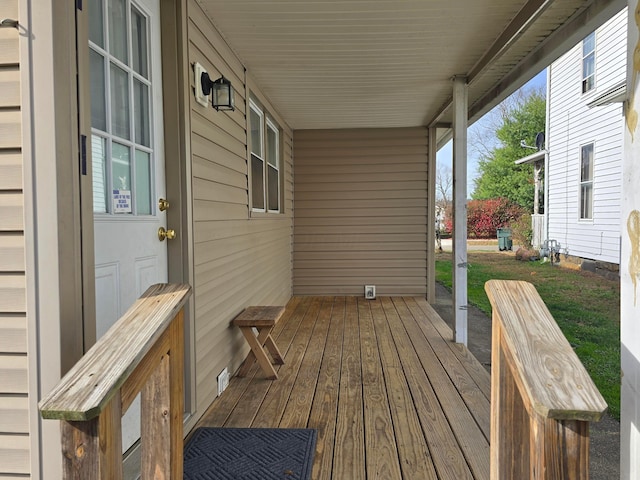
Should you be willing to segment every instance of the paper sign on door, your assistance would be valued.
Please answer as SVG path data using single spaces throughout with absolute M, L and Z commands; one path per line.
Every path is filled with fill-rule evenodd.
M 122 190 L 114 189 L 112 198 L 113 204 L 113 213 L 132 213 L 131 202 L 131 190 Z

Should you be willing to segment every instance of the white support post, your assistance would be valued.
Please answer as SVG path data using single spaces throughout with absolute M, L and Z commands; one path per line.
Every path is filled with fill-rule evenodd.
M 627 101 L 625 107 L 623 168 L 622 173 L 621 228 L 620 287 L 621 368 L 622 372 L 621 385 L 620 456 L 620 480 L 640 479 L 640 363 L 640 188 L 640 107 L 640 66 L 637 60 L 637 53 L 640 49 L 640 18 L 638 14 L 639 0 L 629 0 L 628 6 L 627 55 Z
M 536 160 L 534 164 L 534 214 L 537 215 L 539 214 L 539 209 L 540 201 L 539 203 L 541 182 L 540 180 L 542 165 L 540 160 Z
M 437 152 L 436 127 L 430 127 L 428 130 L 428 197 L 427 204 L 428 208 L 427 221 L 427 301 L 432 304 L 436 302 L 435 289 L 435 267 L 436 213 L 436 195 L 435 191 L 436 185 L 436 158 Z
M 453 82 L 453 227 L 453 250 L 452 254 L 453 274 L 454 341 L 467 345 L 467 208 L 467 137 L 468 115 L 468 89 L 466 81 L 466 77 L 456 76 Z

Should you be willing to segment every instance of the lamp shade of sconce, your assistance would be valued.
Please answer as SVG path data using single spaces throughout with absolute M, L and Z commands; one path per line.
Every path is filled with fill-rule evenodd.
M 213 83 L 213 97 L 212 101 L 213 105 L 216 110 L 235 110 L 234 93 L 233 88 L 230 81 L 223 77 L 221 77 Z
M 219 111 L 223 110 L 235 111 L 234 94 L 233 88 L 230 81 L 223 76 L 213 82 L 207 73 L 203 72 L 201 76 L 202 92 L 207 96 L 212 93 L 212 103 L 214 108 Z

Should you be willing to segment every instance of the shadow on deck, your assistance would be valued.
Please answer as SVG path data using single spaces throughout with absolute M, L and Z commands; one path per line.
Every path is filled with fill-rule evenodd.
M 277 367 L 279 380 L 269 381 L 255 365 L 246 378 L 233 377 L 226 391 L 215 401 L 197 426 L 244 427 L 315 428 L 319 431 L 312 478 L 317 479 L 484 479 L 489 479 L 490 397 L 490 375 L 464 346 L 452 343 L 452 331 L 424 299 L 408 297 L 382 297 L 374 300 L 352 297 L 293 297 L 274 332 L 275 341 L 284 355 L 285 364 Z

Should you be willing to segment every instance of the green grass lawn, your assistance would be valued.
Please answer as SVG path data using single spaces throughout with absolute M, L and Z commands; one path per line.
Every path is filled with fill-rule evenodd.
M 490 316 L 491 306 L 484 290 L 484 283 L 491 279 L 524 280 L 533 284 L 566 337 L 573 347 L 609 406 L 609 413 L 618 420 L 620 416 L 620 301 L 619 282 L 607 280 L 598 275 L 537 262 L 520 262 L 515 260 L 514 255 L 482 252 L 468 252 L 468 301 Z M 451 290 L 452 280 L 451 253 L 440 253 L 436 260 L 436 280 Z

